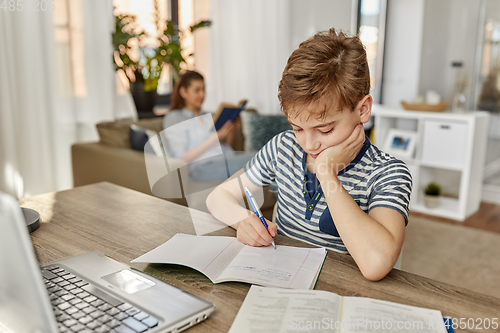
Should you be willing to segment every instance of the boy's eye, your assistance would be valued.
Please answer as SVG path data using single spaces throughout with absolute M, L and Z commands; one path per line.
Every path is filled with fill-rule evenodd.
M 299 132 L 303 129 L 297 128 L 293 128 L 293 131 L 295 132 Z
M 332 132 L 334 129 L 334 127 L 332 127 L 332 128 L 326 131 L 321 131 L 320 129 L 320 133 L 325 135 Z

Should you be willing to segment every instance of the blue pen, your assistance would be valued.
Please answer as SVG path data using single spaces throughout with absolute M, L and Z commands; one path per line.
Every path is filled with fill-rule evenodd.
M 257 204 L 253 195 L 248 188 L 249 187 L 245 187 L 245 193 L 247 197 L 247 198 L 251 205 L 256 215 L 261 221 L 265 227 L 267 230 L 268 228 L 268 226 L 265 219 L 262 214 Z M 276 246 L 274 241 L 273 239 L 272 244 L 276 250 Z

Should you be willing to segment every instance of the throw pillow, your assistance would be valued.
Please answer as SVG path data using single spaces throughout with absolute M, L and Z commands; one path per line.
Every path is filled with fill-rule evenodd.
M 167 156 L 166 151 L 159 136 L 157 132 L 149 129 L 143 128 L 134 124 L 130 125 L 130 142 L 132 149 L 154 154 L 160 157 Z M 145 144 L 149 141 L 149 145 Z
M 134 124 L 143 128 L 152 130 L 158 133 L 160 133 L 163 129 L 163 117 L 157 117 L 153 118 L 149 118 L 141 119 L 135 122 L 134 123 Z
M 100 143 L 111 146 L 116 147 L 127 148 L 131 148 L 130 143 L 129 134 L 130 126 L 133 122 L 133 120 L 121 120 L 119 121 L 107 122 L 103 122 L 96 124 L 96 128 L 98 132 L 99 138 Z
M 286 130 L 291 130 L 292 128 L 284 115 L 263 115 L 251 112 L 242 111 L 241 113 L 242 129 L 244 137 L 244 151 L 258 151 L 271 139 L 276 135 Z

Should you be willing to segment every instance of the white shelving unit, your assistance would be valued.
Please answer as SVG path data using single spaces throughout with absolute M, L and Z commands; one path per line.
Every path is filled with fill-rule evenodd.
M 481 199 L 483 175 L 487 141 L 489 113 L 482 111 L 473 111 L 462 114 L 447 112 L 432 112 L 410 111 L 378 105 L 373 105 L 372 114 L 375 118 L 375 144 L 383 151 L 389 130 L 392 128 L 416 133 L 416 141 L 414 153 L 411 157 L 403 157 L 392 154 L 407 163 L 413 178 L 413 189 L 409 210 L 462 221 L 479 209 Z M 442 186 L 442 194 L 439 206 L 431 209 L 425 206 L 423 189 L 431 180 Z

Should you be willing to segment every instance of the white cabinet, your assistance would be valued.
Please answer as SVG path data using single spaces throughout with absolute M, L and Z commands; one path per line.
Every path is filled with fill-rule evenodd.
M 407 163 L 413 178 L 413 189 L 410 204 L 410 210 L 462 221 L 479 209 L 480 204 L 486 149 L 489 113 L 481 111 L 475 111 L 463 114 L 444 112 L 432 112 L 410 111 L 387 107 L 382 105 L 373 105 L 372 114 L 375 118 L 375 145 L 384 150 L 384 145 L 391 128 L 415 133 L 416 140 L 413 156 L 397 156 L 394 152 L 390 152 Z M 423 188 L 430 182 L 435 182 L 441 185 L 443 195 L 439 206 L 433 209 L 425 207 Z
M 421 163 L 431 165 L 439 165 L 443 167 L 461 170 L 466 163 L 465 148 L 467 145 L 467 133 L 469 125 L 467 123 L 455 122 L 447 120 L 432 120 L 424 119 L 423 123 L 422 150 Z

